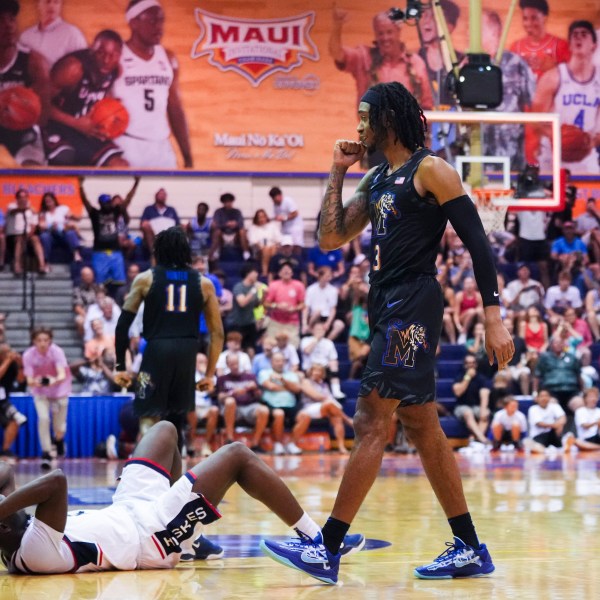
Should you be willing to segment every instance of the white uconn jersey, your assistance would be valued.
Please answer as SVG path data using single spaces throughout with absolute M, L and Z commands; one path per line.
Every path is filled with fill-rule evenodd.
M 125 44 L 123 48 L 120 64 L 123 72 L 115 82 L 113 88 L 113 95 L 123 103 L 129 113 L 130 121 L 125 135 L 148 140 L 166 140 L 170 134 L 170 128 L 167 116 L 167 109 L 169 92 L 174 76 L 174 71 L 165 49 L 159 45 L 154 46 L 154 53 L 151 59 L 147 61 L 138 56 Z

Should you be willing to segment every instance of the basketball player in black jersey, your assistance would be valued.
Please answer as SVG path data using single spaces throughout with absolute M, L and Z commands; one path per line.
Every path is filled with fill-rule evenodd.
M 142 434 L 154 423 L 162 419 L 172 421 L 180 431 L 184 424 L 187 413 L 195 409 L 195 368 L 198 343 L 200 314 L 204 313 L 210 337 L 206 375 L 197 385 L 204 391 L 212 391 L 216 363 L 223 346 L 223 328 L 213 283 L 191 267 L 191 251 L 184 229 L 172 227 L 157 235 L 154 244 L 155 267 L 140 274 L 134 279 L 116 327 L 116 357 L 117 361 L 115 383 L 128 388 L 132 381 L 125 369 L 125 355 L 129 342 L 128 331 L 143 300 L 144 303 L 143 335 L 147 342 L 136 384 L 134 410 L 140 418 L 140 427 Z
M 104 138 L 100 130 L 90 117 L 89 113 L 94 104 L 108 95 L 115 80 L 119 74 L 119 64 L 123 43 L 119 34 L 111 30 L 103 30 L 96 36 L 91 48 L 70 53 L 60 59 L 51 69 L 52 102 L 46 136 L 46 144 L 49 163 L 53 165 L 70 166 L 100 166 L 113 167 L 128 166 L 128 162 L 122 157 L 123 152 L 115 143 Z
M 418 451 L 426 473 L 455 535 L 453 546 L 431 564 L 415 569 L 416 576 L 430 579 L 481 576 L 495 570 L 485 545 L 480 545 L 466 503 L 456 462 L 438 419 L 435 403 L 434 361 L 443 319 L 443 294 L 436 280 L 435 256 L 443 233 L 449 220 L 472 255 L 476 279 L 485 305 L 486 349 L 490 363 L 497 357 L 499 371 L 506 367 L 514 354 L 513 341 L 501 322 L 494 259 L 478 214 L 453 167 L 424 148 L 426 120 L 416 100 L 400 83 L 377 84 L 368 90 L 359 104 L 359 141 L 337 140 L 328 186 L 323 202 L 318 240 L 323 250 L 337 249 L 357 236 L 368 223 L 372 222 L 369 316 L 372 347 L 362 379 L 354 422 L 356 439 L 330 518 L 308 552 L 306 542 L 284 545 L 264 540 L 260 546 L 272 557 L 329 583 L 336 583 L 339 564 L 339 545 L 379 472 L 392 416 L 395 412 Z M 368 171 L 349 201 L 342 203 L 342 184 L 347 169 L 373 147 L 384 152 L 387 162 Z
M 0 0 L 0 94 L 11 87 L 22 86 L 29 87 L 37 93 L 41 101 L 42 109 L 39 124 L 44 124 L 48 115 L 48 105 L 50 92 L 48 66 L 44 58 L 38 53 L 34 51 L 27 51 L 17 45 L 18 35 L 17 18 L 20 8 L 19 3 L 15 0 Z M 2 126 L 2 117 L 0 113 L 0 145 L 4 146 L 19 165 L 32 166 L 45 164 L 44 150 L 40 130 L 37 125 L 28 129 L 15 131 Z

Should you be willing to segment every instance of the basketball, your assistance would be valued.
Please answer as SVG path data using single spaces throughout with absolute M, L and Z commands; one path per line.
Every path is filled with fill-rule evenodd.
M 126 109 L 120 101 L 114 98 L 107 97 L 98 101 L 92 108 L 89 115 L 94 124 L 98 126 L 105 137 L 109 139 L 113 139 L 125 133 L 129 123 L 129 115 Z
M 41 114 L 41 102 L 39 97 L 32 89 L 22 86 L 16 86 L 5 90 L 0 93 L 0 125 L 8 129 L 18 131 L 28 129 L 37 123 Z
M 573 125 L 565 124 L 561 126 L 561 135 L 562 149 L 561 156 L 563 161 L 570 162 L 578 162 L 584 159 L 589 153 L 591 149 L 591 138 L 590 134 Z

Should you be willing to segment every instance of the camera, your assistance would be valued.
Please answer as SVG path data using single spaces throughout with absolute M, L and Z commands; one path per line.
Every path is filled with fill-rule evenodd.
M 393 21 L 401 21 L 405 22 L 409 20 L 418 20 L 422 15 L 424 5 L 417 0 L 407 0 L 406 11 L 396 7 L 390 8 L 388 14 L 389 19 Z
M 40 383 L 42 386 L 46 386 L 50 385 L 50 378 L 46 376 L 40 378 Z
M 469 108 L 486 109 L 495 108 L 501 104 L 503 99 L 502 71 L 498 66 L 492 65 L 490 55 L 483 53 L 467 53 L 468 62 L 460 69 L 456 83 L 456 93 L 461 106 Z

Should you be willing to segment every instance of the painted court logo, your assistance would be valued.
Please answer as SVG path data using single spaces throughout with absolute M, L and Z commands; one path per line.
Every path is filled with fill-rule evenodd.
M 195 9 L 195 18 L 201 32 L 192 49 L 191 56 L 197 58 L 205 55 L 209 56 L 209 63 L 224 72 L 232 70 L 240 74 L 256 87 L 267 77 L 278 71 L 288 72 L 301 65 L 304 59 L 319 60 L 319 53 L 309 34 L 315 20 L 315 12 L 309 12 L 288 18 L 259 20 L 224 17 L 210 13 L 201 9 Z

